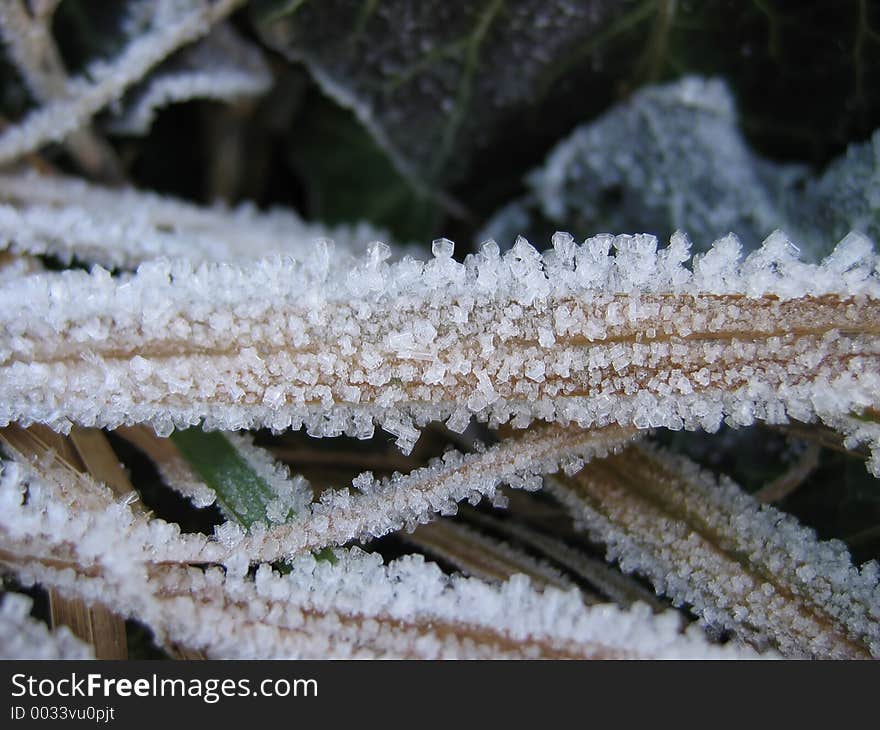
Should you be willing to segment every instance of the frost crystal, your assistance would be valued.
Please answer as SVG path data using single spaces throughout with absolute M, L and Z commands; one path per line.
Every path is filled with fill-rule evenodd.
M 633 440 L 637 436 L 632 430 L 613 428 L 591 431 L 545 427 L 520 437 L 510 439 L 484 452 L 465 455 L 451 452 L 429 464 L 406 475 L 395 474 L 389 479 L 378 481 L 369 473 L 360 475 L 353 483 L 358 493 L 346 489 L 325 491 L 318 502 L 300 516 L 261 533 L 249 536 L 247 541 L 236 548 L 254 559 L 270 561 L 327 545 L 343 545 L 354 539 L 367 540 L 405 528 L 412 530 L 419 524 L 427 522 L 437 514 L 448 515 L 455 514 L 458 503 L 466 499 L 495 498 L 499 485 L 507 484 L 515 488 L 536 489 L 541 486 L 540 475 L 607 455 Z
M 438 237 L 424 262 L 368 226 L 328 228 L 305 223 L 292 212 L 201 207 L 130 189 L 107 189 L 72 179 L 10 170 L 0 180 L 0 567 L 116 621 L 134 617 L 171 651 L 220 658 L 306 657 L 513 658 L 747 657 L 768 644 L 791 656 L 880 657 L 880 570 L 874 562 L 856 570 L 841 542 L 820 542 L 792 519 L 658 449 L 630 445 L 655 427 L 697 429 L 821 420 L 842 434 L 844 446 L 869 445 L 869 470 L 880 475 L 880 266 L 869 237 L 878 235 L 880 132 L 813 180 L 800 167 L 771 165 L 752 156 L 736 128 L 733 100 L 721 82 L 692 79 L 646 90 L 564 141 L 530 180 L 531 197 L 507 209 L 492 225 L 525 227 L 533 213 L 590 230 L 631 227 L 672 234 L 665 249 L 652 234 L 596 235 L 580 243 L 560 230 L 542 255 L 523 236 L 484 241 L 477 252 L 457 261 L 454 242 Z M 243 0 L 137 0 L 127 4 L 119 54 L 69 79 L 51 33 L 57 0 L 0 2 L 0 27 L 8 54 L 38 108 L 0 132 L 0 164 L 10 163 L 51 142 L 62 142 L 75 165 L 95 179 L 119 178 L 115 154 L 89 126 L 94 116 L 110 131 L 143 135 L 162 105 L 200 96 L 225 100 L 263 93 L 273 80 L 259 53 L 222 22 Z M 341 86 L 319 4 L 308 4 L 288 26 L 313 17 L 296 49 L 324 88 L 355 108 L 405 174 L 428 186 L 451 178 L 457 151 L 471 151 L 514 100 L 555 73 L 546 60 L 581 42 L 581 28 L 629 18 L 614 3 L 559 4 L 560 14 L 530 0 L 516 13 L 495 0 L 482 9 L 462 67 L 445 50 L 435 59 L 432 35 L 413 35 L 403 22 L 405 57 L 389 66 L 363 42 L 342 44 L 358 54 L 356 83 Z M 625 572 L 640 571 L 677 604 L 688 604 L 705 624 L 737 635 L 725 646 L 712 645 L 698 626 L 683 632 L 676 612 L 652 613 L 626 578 L 533 528 L 479 515 L 484 527 L 531 545 L 629 607 L 605 606 L 548 563 L 451 520 L 461 502 L 507 504 L 499 486 L 535 491 L 545 480 Z M 368 472 L 318 496 L 240 429 L 305 429 L 311 436 L 372 438 L 378 425 L 409 453 L 429 422 L 441 420 L 469 447 L 381 479 Z M 148 455 L 166 482 L 200 508 L 216 502 L 227 517 L 211 534 L 191 533 L 148 512 L 101 431 L 110 427 Z M 52 632 L 28 616 L 29 601 L 8 591 L 0 604 L 0 655 L 76 659 L 92 652 L 65 629 Z M 451 575 L 414 554 L 390 562 L 350 545 L 404 529 L 413 543 L 475 578 Z M 522 19 L 547 42 L 514 68 L 502 62 L 506 90 L 479 71 L 497 65 L 496 42 L 522 44 Z M 414 79 L 428 97 L 440 90 L 428 124 L 415 124 L 396 94 Z M 485 447 L 474 441 L 473 418 L 499 428 L 500 443 Z M 357 35 L 384 26 L 390 8 L 368 6 Z M 53 272 L 44 254 L 93 268 Z M 402 124 L 419 134 L 389 144 L 386 132 Z M 471 98 L 500 102 L 488 116 L 468 106 Z M 387 90 L 375 85 L 371 59 L 379 61 Z
M 723 420 L 734 426 L 820 418 L 829 422 L 878 407 L 878 281 L 872 244 L 860 234 L 848 235 L 822 264 L 806 264 L 784 234 L 775 233 L 743 261 L 736 240 L 727 236 L 685 269 L 688 241 L 678 233 L 663 251 L 652 236 L 598 236 L 578 245 L 562 234 L 544 258 L 523 239 L 502 257 L 492 244 L 458 264 L 444 241 L 436 244 L 439 256 L 422 263 L 407 257 L 392 264 L 388 247 L 376 244 L 350 267 L 335 266 L 324 245 L 297 260 L 266 258 L 247 266 L 157 260 L 142 265 L 135 274 L 114 278 L 102 269 L 39 274 L 12 279 L 0 287 L 0 423 L 38 421 L 64 431 L 72 423 L 110 427 L 147 422 L 163 433 L 201 423 L 209 429 L 306 427 L 311 435 L 371 437 L 375 423 L 396 436 L 403 450 L 411 449 L 423 424 L 448 417 L 460 429 L 463 405 L 480 419 L 522 427 L 537 419 L 564 424 L 716 429 Z
M 609 559 L 617 561 L 625 572 L 637 571 L 650 578 L 658 592 L 668 594 L 677 605 L 688 603 L 706 623 L 735 631 L 759 647 L 771 643 L 788 656 L 855 658 L 880 657 L 880 583 L 877 563 L 867 563 L 860 569 L 853 566 L 844 544 L 838 541 L 819 542 L 814 532 L 799 525 L 795 519 L 757 501 L 727 479 L 718 481 L 689 461 L 645 446 L 635 446 L 618 456 L 588 467 L 573 479 L 551 479 L 547 483 L 594 539 L 607 543 Z
M 516 576 L 498 586 L 446 575 L 419 556 L 408 556 L 385 566 L 380 557 L 357 550 L 335 550 L 333 562 L 319 561 L 307 552 L 291 560 L 287 574 L 281 576 L 265 563 L 249 578 L 247 556 L 241 552 L 226 562 L 226 569 L 190 567 L 183 562 L 210 563 L 221 547 L 200 535 L 183 535 L 175 526 L 134 513 L 129 505 L 118 503 L 85 476 L 71 480 L 69 471 L 45 463 L 37 469 L 24 460 L 4 463 L 0 479 L 0 531 L 7 549 L 1 560 L 14 565 L 21 581 L 41 583 L 89 603 L 98 601 L 151 626 L 159 642 L 173 642 L 218 658 L 301 657 L 408 657 L 417 658 L 490 657 L 743 657 L 755 654 L 738 646 L 714 647 L 695 632 L 681 633 L 677 615 L 654 615 L 643 605 L 624 611 L 613 606 L 585 607 L 577 591 L 535 590 L 524 576 Z M 229 549 L 238 549 L 246 538 L 238 527 L 228 522 L 215 536 Z
M 24 174 L 0 176 L 0 247 L 33 254 L 48 253 L 69 262 L 74 256 L 109 267 L 134 268 L 141 263 L 160 257 L 185 258 L 194 261 L 247 262 L 261 256 L 276 254 L 310 258 L 317 270 L 331 262 L 330 238 L 334 240 L 338 253 L 332 257 L 332 263 L 345 267 L 344 252 L 362 248 L 367 242 L 386 235 L 365 223 L 330 228 L 305 222 L 293 212 L 278 209 L 262 213 L 249 204 L 230 209 L 221 205 L 205 208 L 163 196 L 131 189 L 111 190 L 90 185 L 80 180 Z
M 65 625 L 51 632 L 45 624 L 30 617 L 31 599 L 23 595 L 4 591 L 0 605 L 0 659 L 8 660 L 13 659 L 93 659 L 93 648 L 75 637 Z

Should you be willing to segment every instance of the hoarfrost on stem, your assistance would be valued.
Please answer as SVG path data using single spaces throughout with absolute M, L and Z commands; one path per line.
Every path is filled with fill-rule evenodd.
M 0 422 L 42 422 L 64 431 L 71 423 L 108 427 L 148 422 L 161 434 L 193 425 L 229 430 L 262 426 L 278 430 L 305 426 L 311 435 L 371 437 L 376 423 L 395 435 L 402 450 L 409 452 L 426 422 L 447 418 L 458 429 L 468 413 L 495 425 L 509 421 L 520 428 L 537 419 L 587 427 L 615 424 L 640 428 L 717 429 L 723 420 L 735 426 L 821 418 L 832 424 L 878 406 L 878 277 L 872 244 L 863 235 L 849 234 L 820 265 L 802 262 L 789 238 L 777 231 L 744 260 L 737 239 L 727 236 L 687 266 L 689 243 L 680 233 L 661 251 L 654 236 L 597 236 L 577 245 L 564 233 L 553 237 L 554 248 L 542 256 L 523 238 L 502 257 L 493 243 L 457 263 L 448 242 L 436 242 L 434 259 L 389 261 L 390 248 L 376 244 L 349 268 L 336 266 L 325 245 L 296 260 L 268 257 L 246 266 L 160 259 L 141 265 L 135 274 L 112 278 L 106 271 L 45 273 L 16 278 L 0 287 Z M 869 423 L 849 435 L 878 446 Z

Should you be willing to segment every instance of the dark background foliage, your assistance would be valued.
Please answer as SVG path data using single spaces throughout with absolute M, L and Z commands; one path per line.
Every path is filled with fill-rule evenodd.
M 278 84 L 260 104 L 230 109 L 211 103 L 187 103 L 164 110 L 147 139 L 115 139 L 134 183 L 202 201 L 223 197 L 294 205 L 306 215 L 332 222 L 367 219 L 387 228 L 399 240 L 426 241 L 443 234 L 465 246 L 489 215 L 523 191 L 523 175 L 542 161 L 550 147 L 576 126 L 590 120 L 643 85 L 693 74 L 724 77 L 734 92 L 745 136 L 756 151 L 770 159 L 805 162 L 818 168 L 880 126 L 880 3 L 870 0 L 489 0 L 469 4 L 434 0 L 257 0 L 236 15 L 238 29 L 269 51 Z M 96 57 L 111 55 L 122 43 L 117 27 L 126 4 L 107 0 L 64 0 L 56 16 L 55 33 L 67 65 L 74 72 Z M 6 117 L 18 117 L 28 102 L 10 67 L 3 65 L 1 102 Z M 234 179 L 217 180 L 218 151 L 239 157 Z

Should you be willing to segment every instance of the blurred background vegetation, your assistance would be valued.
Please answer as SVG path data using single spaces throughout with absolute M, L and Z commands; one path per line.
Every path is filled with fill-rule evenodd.
M 734 94 L 744 135 L 755 151 L 768 159 L 806 163 L 817 170 L 880 126 L 880 3 L 869 0 L 498 0 L 454 4 L 436 0 L 256 0 L 237 13 L 233 21 L 241 34 L 264 50 L 276 79 L 272 91 L 260 100 L 235 106 L 196 101 L 165 107 L 146 137 L 112 137 L 132 183 L 203 202 L 219 198 L 291 205 L 310 218 L 337 222 L 367 219 L 387 229 L 399 241 L 425 242 L 441 235 L 457 240 L 461 254 L 491 213 L 524 192 L 523 176 L 542 162 L 549 149 L 576 126 L 593 119 L 642 86 L 694 74 L 725 79 Z M 55 16 L 55 34 L 68 70 L 76 73 L 97 57 L 112 55 L 122 45 L 120 22 L 133 0 L 63 0 Z M 4 63 L 0 80 L 4 116 L 16 119 L 30 103 L 12 68 Z

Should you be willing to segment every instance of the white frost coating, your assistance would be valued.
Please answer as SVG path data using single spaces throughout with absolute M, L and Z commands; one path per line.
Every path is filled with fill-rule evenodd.
M 369 472 L 359 475 L 353 482 L 354 489 L 327 490 L 309 510 L 285 524 L 254 532 L 241 542 L 234 545 L 234 551 L 254 560 L 269 562 L 329 545 L 342 545 L 354 539 L 367 540 L 402 529 L 412 530 L 436 516 L 456 514 L 458 503 L 466 499 L 475 505 L 481 498 L 494 499 L 498 488 L 503 484 L 516 488 L 534 490 L 541 487 L 541 475 L 563 469 L 573 472 L 589 459 L 602 457 L 633 441 L 638 435 L 632 431 L 618 428 L 590 431 L 549 426 L 503 442 L 481 453 L 461 454 L 453 451 L 406 475 L 396 474 L 379 482 Z
M 879 406 L 877 259 L 868 241 L 856 233 L 847 237 L 823 264 L 803 264 L 782 234 L 773 234 L 762 248 L 739 262 L 734 239 L 724 239 L 694 263 L 694 273 L 683 266 L 688 242 L 679 234 L 659 253 L 653 236 L 598 236 L 578 245 L 561 233 L 543 258 L 523 239 L 502 257 L 493 243 L 460 264 L 446 254 L 421 262 L 408 258 L 388 264 L 389 247 L 377 243 L 349 269 L 334 265 L 326 245 L 300 261 L 267 257 L 248 266 L 158 260 L 141 266 L 135 275 L 113 278 L 103 269 L 36 274 L 0 286 L 0 423 L 39 421 L 65 431 L 73 421 L 88 427 L 150 422 L 161 435 L 203 421 L 208 429 L 307 427 L 311 435 L 370 437 L 377 423 L 396 435 L 403 451 L 411 448 L 425 422 L 446 417 L 459 424 L 464 409 L 493 424 L 509 421 L 519 428 L 536 419 L 590 427 L 609 424 L 715 430 L 723 420 L 732 425 L 835 418 Z
M 538 489 L 541 474 L 562 468 L 572 472 L 590 458 L 607 455 L 634 439 L 634 433 L 620 429 L 589 432 L 548 427 L 505 442 L 481 454 L 449 454 L 422 469 L 378 483 L 368 472 L 354 480 L 355 493 L 346 489 L 325 492 L 320 502 L 306 506 L 304 481 L 287 480 L 276 466 L 269 464 L 263 451 L 244 444 L 244 455 L 279 492 L 281 500 L 298 508 L 297 516 L 286 523 L 269 527 L 258 523 L 247 533 L 232 521 L 219 526 L 212 538 L 197 534 L 181 534 L 179 526 L 137 513 L 84 473 L 73 475 L 59 463 L 45 458 L 35 467 L 19 456 L 12 462 L 3 462 L 0 475 L 0 527 L 8 545 L 19 544 L 24 554 L 40 554 L 33 546 L 45 541 L 62 541 L 64 555 L 73 550 L 79 560 L 117 563 L 155 561 L 207 563 L 224 563 L 230 570 L 258 561 L 273 561 L 358 538 L 370 539 L 404 527 L 412 528 L 438 514 L 454 514 L 458 500 L 492 497 L 502 482 L 517 488 Z M 114 545 L 110 553 L 100 546 Z
M 33 618 L 29 614 L 33 602 L 30 598 L 21 594 L 6 592 L 0 598 L 0 659 L 6 660 L 17 659 L 44 659 L 48 660 L 69 659 L 81 660 L 94 658 L 94 648 L 73 635 L 68 627 L 62 626 L 52 631 L 44 623 Z
M 6 550 L 10 553 L 49 558 L 76 564 L 91 564 L 123 568 L 126 564 L 135 565 L 151 561 L 209 561 L 226 553 L 227 548 L 216 545 L 202 534 L 181 534 L 179 526 L 133 512 L 127 499 L 115 499 L 110 491 L 85 474 L 75 473 L 43 458 L 35 467 L 16 454 L 17 461 L 0 461 L 0 532 Z
M 482 235 L 507 243 L 515 232 L 527 230 L 532 215 L 581 230 L 648 230 L 667 236 L 678 227 L 689 230 L 699 248 L 730 231 L 738 232 L 750 251 L 777 226 L 796 231 L 797 216 L 788 217 L 781 208 L 786 196 L 795 197 L 792 184 L 805 178 L 807 169 L 791 165 L 776 165 L 757 158 L 748 147 L 739 128 L 733 95 L 723 80 L 688 77 L 669 84 L 645 87 L 595 120 L 581 126 L 554 147 L 541 167 L 526 176 L 530 195 L 505 207 L 488 223 Z M 816 259 L 811 232 L 809 255 Z
M 324 257 L 331 263 L 344 267 L 348 262 L 343 252 L 364 249 L 367 243 L 387 235 L 365 223 L 329 227 L 304 222 L 295 212 L 278 208 L 261 213 L 252 205 L 244 204 L 231 209 L 219 204 L 209 207 L 202 207 L 157 194 L 130 189 L 112 189 L 91 185 L 79 179 L 23 173 L 0 177 L 0 247 L 32 254 L 51 254 L 67 261 L 75 257 L 109 267 L 133 268 L 146 261 L 160 257 L 188 259 L 194 261 L 250 262 L 261 256 L 280 254 L 314 259 Z M 329 248 L 332 238 L 339 253 Z M 329 247 L 323 254 L 319 245 Z
M 132 616 L 151 626 L 160 642 L 171 641 L 217 658 L 414 656 L 427 658 L 460 657 L 610 656 L 615 657 L 738 657 L 755 655 L 736 647 L 714 648 L 696 631 L 681 635 L 679 618 L 671 614 L 655 617 L 644 606 L 628 612 L 608 605 L 586 610 L 577 591 L 565 593 L 550 589 L 538 594 L 521 575 L 496 588 L 475 580 L 451 579 L 421 558 L 406 558 L 383 567 L 379 556 L 338 550 L 335 565 L 306 555 L 295 558 L 289 575 L 280 576 L 265 565 L 258 568 L 255 580 L 248 577 L 247 562 L 229 561 L 225 570 L 189 568 L 178 561 L 210 563 L 213 556 L 241 544 L 244 533 L 224 530 L 225 547 L 211 546 L 202 535 L 181 535 L 177 526 L 135 515 L 128 504 L 113 500 L 85 477 L 83 484 L 41 473 L 58 468 L 45 464 L 36 469 L 23 462 L 4 462 L 0 478 L 0 531 L 5 547 L 4 563 L 14 565 L 20 581 L 40 583 L 87 602 L 99 600 L 119 615 Z
M 259 96 L 268 90 L 272 82 L 272 76 L 258 49 L 239 38 L 226 23 L 215 27 L 208 36 L 190 48 L 182 50 L 172 67 L 153 76 L 146 83 L 146 87 L 120 115 L 110 123 L 111 130 L 118 134 L 142 135 L 147 133 L 159 109 L 169 104 L 198 98 L 231 101 L 247 97 Z
M 676 604 L 689 604 L 704 622 L 734 631 L 758 645 L 774 644 L 787 656 L 842 657 L 880 656 L 880 569 L 875 561 L 856 569 L 843 542 L 817 540 L 815 532 L 800 525 L 793 517 L 756 501 L 728 479 L 717 480 L 688 459 L 638 445 L 618 458 L 623 479 L 617 483 L 603 471 L 587 469 L 571 480 L 547 480 L 550 490 L 561 499 L 593 538 L 606 543 L 610 560 L 617 561 L 624 571 L 646 574 L 658 592 L 670 596 Z
M 152 25 L 146 32 L 131 41 L 121 53 L 110 62 L 98 61 L 89 66 L 87 75 L 68 81 L 64 96 L 53 100 L 29 114 L 22 121 L 0 133 L 0 164 L 7 163 L 50 142 L 58 142 L 77 129 L 105 106 L 118 99 L 128 87 L 139 80 L 154 66 L 178 48 L 207 33 L 213 24 L 221 20 L 242 4 L 242 0 L 157 0 L 153 5 Z
M 309 556 L 297 559 L 287 580 L 273 573 L 267 566 L 261 567 L 256 576 L 256 592 L 267 598 L 285 590 L 288 580 L 304 596 L 304 606 L 321 612 L 335 609 L 341 613 L 387 616 L 403 622 L 469 625 L 488 628 L 503 636 L 522 641 L 543 641 L 576 655 L 592 646 L 595 651 L 621 655 L 678 656 L 702 654 L 715 657 L 742 655 L 740 649 L 710 647 L 696 634 L 680 635 L 678 618 L 672 615 L 654 616 L 643 606 L 630 613 L 608 606 L 585 609 L 576 591 L 561 592 L 551 588 L 539 595 L 523 576 L 518 576 L 496 588 L 472 579 L 450 578 L 419 556 L 407 556 L 384 567 L 380 557 L 354 549 L 348 552 L 337 551 L 338 565 L 332 566 L 318 562 Z M 444 656 L 443 645 L 432 647 L 437 656 Z
M 736 123 L 736 112 L 732 95 L 724 82 L 691 77 L 666 86 L 646 87 L 625 104 L 617 106 L 598 121 L 581 127 L 552 151 L 543 167 L 528 178 L 545 214 L 557 223 L 570 216 L 570 210 L 586 205 L 585 216 L 602 219 L 600 191 L 618 186 L 637 200 L 623 201 L 624 210 L 613 214 L 626 217 L 627 205 L 644 207 L 639 216 L 669 217 L 673 227 L 688 225 L 701 237 L 716 236 L 730 230 L 769 231 L 779 224 L 778 215 Z
M 8 0 L 0 4 L 0 31 L 6 56 L 15 66 L 21 79 L 34 99 L 44 101 L 55 96 L 63 89 L 64 81 L 63 64 L 51 34 L 52 9 L 28 8 L 24 0 Z
M 789 196 L 789 219 L 796 222 L 806 236 L 811 231 L 840 236 L 853 229 L 858 230 L 876 239 L 880 236 L 880 130 L 875 130 L 871 137 L 863 143 L 850 145 L 845 154 L 832 162 L 819 179 L 810 181 L 801 199 L 796 196 Z
M 844 448 L 855 449 L 861 446 L 867 446 L 870 451 L 868 463 L 868 470 L 876 476 L 880 476 L 880 422 L 875 411 L 872 418 L 858 418 L 850 416 L 829 415 L 822 419 L 831 427 L 844 435 Z
M 267 257 L 248 266 L 158 260 L 141 266 L 135 275 L 113 278 L 103 269 L 37 274 L 0 286 L 0 423 L 39 421 L 65 431 L 71 423 L 110 427 L 146 421 L 162 434 L 203 421 L 208 429 L 307 427 L 311 435 L 370 437 L 377 423 L 396 435 L 403 451 L 412 447 L 423 424 L 441 418 L 460 419 L 462 407 L 493 424 L 509 421 L 519 428 L 536 419 L 590 427 L 609 424 L 715 430 L 723 420 L 732 425 L 837 417 L 879 406 L 880 384 L 876 256 L 865 238 L 851 233 L 822 265 L 804 264 L 795 258 L 796 249 L 778 232 L 741 263 L 729 237 L 694 262 L 694 274 L 683 266 L 688 244 L 680 234 L 659 253 L 653 236 L 598 236 L 576 246 L 566 235 L 554 236 L 554 250 L 542 257 L 523 239 L 502 257 L 493 243 L 460 264 L 445 254 L 422 263 L 407 257 L 389 265 L 389 247 L 377 243 L 349 270 L 333 265 L 326 245 L 297 261 Z
M 195 508 L 205 508 L 216 503 L 216 493 L 195 475 L 189 467 L 187 462 L 182 457 L 177 461 L 154 462 L 164 483 L 179 494 L 190 501 Z
M 158 640 L 204 651 L 211 658 L 534 658 L 558 656 L 609 658 L 756 658 L 756 653 L 739 646 L 713 647 L 698 630 L 681 633 L 680 618 L 675 614 L 654 615 L 644 604 L 627 611 L 608 605 L 585 608 L 576 591 L 534 590 L 522 575 L 496 587 L 471 579 L 450 579 L 420 557 L 407 557 L 383 567 L 378 556 L 338 550 L 336 565 L 307 558 L 297 561 L 289 575 L 281 576 L 262 565 L 253 580 L 211 570 L 170 568 L 154 571 L 148 584 L 136 579 L 117 584 L 115 576 L 81 577 L 65 586 L 68 593 L 85 599 L 100 594 L 153 628 Z M 24 579 L 39 580 L 51 586 L 65 581 L 57 570 L 34 565 L 23 568 Z
M 723 80 L 688 77 L 666 85 L 646 86 L 593 121 L 578 127 L 549 153 L 543 165 L 527 176 L 528 195 L 504 206 L 488 222 L 477 239 L 494 238 L 509 246 L 517 234 L 553 223 L 584 232 L 599 230 L 647 230 L 664 237 L 677 228 L 690 231 L 698 250 L 716 238 L 734 230 L 750 252 L 772 231 L 781 227 L 793 235 L 807 259 L 814 262 L 829 252 L 828 246 L 855 229 L 877 239 L 880 235 L 880 129 L 864 143 L 850 145 L 845 154 L 832 162 L 821 176 L 812 177 L 807 166 L 777 163 L 759 158 L 746 144 L 735 110 L 733 93 Z

